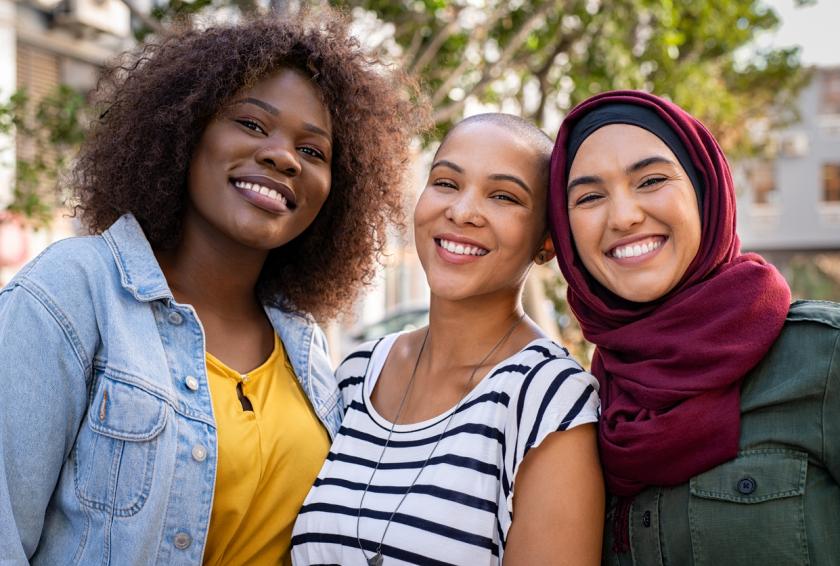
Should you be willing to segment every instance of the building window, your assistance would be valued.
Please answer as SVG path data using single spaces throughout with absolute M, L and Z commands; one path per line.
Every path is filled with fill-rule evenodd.
M 820 101 L 820 114 L 840 114 L 840 69 L 837 70 L 823 71 L 822 78 L 822 85 Z
M 752 187 L 753 199 L 754 204 L 761 205 L 776 204 L 777 190 L 775 179 L 774 165 L 772 161 L 759 161 L 751 164 L 747 170 L 747 178 L 750 186 Z
M 831 164 L 823 164 L 823 188 L 824 186 L 823 198 L 824 202 L 840 203 L 840 163 L 835 163 Z

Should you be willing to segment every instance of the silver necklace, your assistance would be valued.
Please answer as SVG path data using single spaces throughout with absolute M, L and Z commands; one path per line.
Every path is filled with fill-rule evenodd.
M 441 432 L 424 462 L 415 475 L 407 489 L 390 515 L 376 550 L 372 556 L 368 556 L 362 545 L 359 531 L 360 519 L 364 500 L 383 458 L 385 452 L 389 445 L 392 434 L 397 423 L 414 382 L 421 357 L 426 345 L 429 333 L 429 327 L 427 327 L 423 340 L 408 383 L 406 387 L 396 414 L 393 420 L 379 457 L 366 485 L 359 504 L 356 523 L 356 534 L 357 542 L 369 566 L 382 566 L 384 558 L 382 554 L 382 547 L 385 537 L 394 517 L 414 486 L 434 453 L 447 430 L 452 419 L 469 393 L 472 382 L 477 371 L 506 340 L 512 333 L 521 321 L 524 315 L 519 315 L 509 329 L 482 359 L 473 368 L 466 386 L 467 391 L 449 415 Z

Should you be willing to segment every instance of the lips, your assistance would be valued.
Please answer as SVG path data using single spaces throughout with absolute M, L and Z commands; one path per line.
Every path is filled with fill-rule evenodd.
M 276 201 L 289 210 L 294 210 L 297 206 L 296 198 L 294 193 L 290 187 L 269 177 L 260 175 L 244 176 L 232 177 L 230 180 L 233 185 L 241 191 L 248 191 Z

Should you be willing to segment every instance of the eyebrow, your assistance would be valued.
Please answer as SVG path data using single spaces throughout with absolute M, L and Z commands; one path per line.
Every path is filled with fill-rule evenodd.
M 529 193 L 533 193 L 532 189 L 520 178 L 509 174 L 492 174 L 487 177 L 492 180 L 503 180 L 516 183 Z M 464 169 L 455 163 L 445 159 L 441 159 L 433 164 L 429 170 L 432 170 L 439 166 L 447 167 L 459 173 L 464 173 Z
M 492 180 L 501 180 L 510 181 L 522 187 L 524 190 L 530 194 L 534 194 L 532 190 L 522 179 L 513 175 L 507 174 L 493 174 L 488 177 Z
M 430 170 L 432 170 L 439 166 L 447 167 L 459 173 L 463 173 L 464 169 L 460 166 L 448 160 L 442 159 L 437 161 L 431 166 Z
M 247 103 L 252 104 L 262 109 L 275 117 L 281 113 L 277 108 L 270 104 L 261 100 L 251 97 L 248 97 L 235 101 L 236 104 L 243 104 Z M 303 127 L 306 131 L 320 135 L 330 140 L 332 139 L 331 134 L 325 130 L 309 122 L 304 122 Z
M 250 97 L 247 97 L 236 101 L 237 104 L 244 103 L 249 103 L 259 107 L 270 114 L 275 116 L 279 114 L 279 110 L 270 104 L 258 99 Z
M 655 164 L 665 164 L 675 166 L 677 165 L 671 160 L 662 156 L 655 155 L 640 160 L 632 164 L 625 169 L 625 173 L 630 174 L 638 171 Z M 577 177 L 568 184 L 567 192 L 580 185 L 603 183 L 603 179 L 595 175 Z

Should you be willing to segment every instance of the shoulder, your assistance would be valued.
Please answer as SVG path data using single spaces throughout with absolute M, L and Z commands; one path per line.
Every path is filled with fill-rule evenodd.
M 808 300 L 801 300 L 793 302 L 787 315 L 786 324 L 786 329 L 793 323 L 798 323 L 802 322 L 819 324 L 835 330 L 840 330 L 840 303 L 828 301 Z
M 339 370 L 347 366 L 367 365 L 367 362 L 371 357 L 377 345 L 388 337 L 385 337 L 367 341 L 356 346 L 345 356 L 339 365 Z
M 559 372 L 566 374 L 580 374 L 585 377 L 593 377 L 583 370 L 582 366 L 569 354 L 568 350 L 559 344 L 547 338 L 533 340 L 521 350 L 500 364 L 503 368 L 512 366 L 517 368 L 520 372 L 531 376 L 555 374 Z
M 53 295 L 69 295 L 77 299 L 79 293 L 102 283 L 104 273 L 112 272 L 118 277 L 112 253 L 103 238 L 99 236 L 71 237 L 54 243 L 26 265 L 10 282 L 8 286 L 21 285 L 32 291 L 40 291 Z
M 576 400 L 582 395 L 586 397 L 592 395 L 597 399 L 598 385 L 596 378 L 584 370 L 580 364 L 574 359 L 564 347 L 549 339 L 539 339 L 530 343 L 521 350 L 500 364 L 494 374 L 507 374 L 505 387 L 514 396 L 531 400 L 536 403 L 543 403 L 547 398 Z
M 804 356 L 803 362 L 807 359 L 813 360 L 817 358 L 830 358 L 830 353 L 840 346 L 840 304 L 828 301 L 818 301 L 808 300 L 794 302 L 791 306 L 781 333 L 772 348 L 770 354 L 798 357 Z

